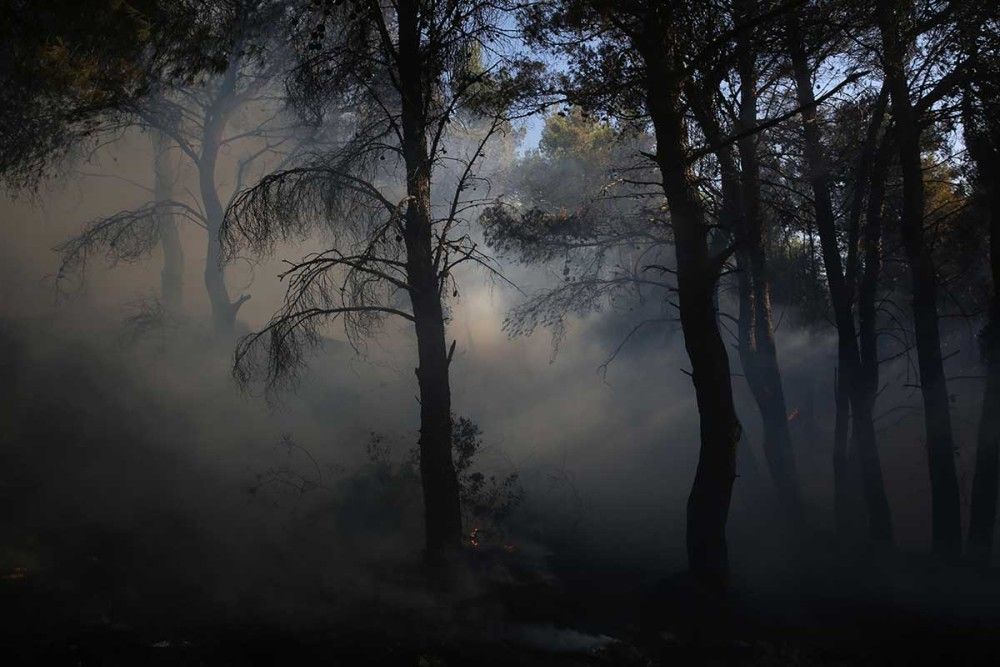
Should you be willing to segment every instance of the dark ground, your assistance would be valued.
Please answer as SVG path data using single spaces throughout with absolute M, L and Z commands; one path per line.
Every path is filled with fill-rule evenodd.
M 375 600 L 352 604 L 348 612 L 332 598 L 324 606 L 265 617 L 198 603 L 197 591 L 160 591 L 158 598 L 123 600 L 128 597 L 107 581 L 101 592 L 75 590 L 27 573 L 7 572 L 0 588 L 4 617 L 2 644 L 5 664 L 122 665 L 303 665 L 311 664 L 438 665 L 916 665 L 1000 665 L 1000 638 L 997 609 L 1000 575 L 934 565 L 923 559 L 896 554 L 862 567 L 838 565 L 810 578 L 799 574 L 800 590 L 759 588 L 751 592 L 738 586 L 724 603 L 705 598 L 681 574 L 671 580 L 645 583 L 639 575 L 559 560 L 557 553 L 552 564 L 557 577 L 542 581 L 519 578 L 513 562 L 506 583 L 438 596 L 431 606 L 403 608 Z

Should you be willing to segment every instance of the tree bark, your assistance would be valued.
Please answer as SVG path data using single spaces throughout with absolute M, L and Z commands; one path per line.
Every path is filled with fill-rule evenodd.
M 862 233 L 863 263 L 858 292 L 858 319 L 861 371 L 866 394 L 873 403 L 878 390 L 879 372 L 877 323 L 877 307 L 878 285 L 882 263 L 882 225 L 886 178 L 889 164 L 889 139 L 878 145 L 873 161 L 869 185 L 864 227 Z
M 990 259 L 992 286 L 987 322 L 980 335 L 981 347 L 986 368 L 986 379 L 980 416 L 971 499 L 967 557 L 973 564 L 985 567 L 991 562 L 997 512 L 998 480 L 1000 473 L 1000 379 L 1000 147 L 995 143 L 1000 136 L 1000 128 L 992 127 L 973 128 L 975 122 L 970 115 L 964 119 L 966 144 L 977 167 L 979 183 L 986 196 L 986 208 L 989 212 L 990 236 Z M 980 82 L 980 88 L 987 88 L 994 84 Z M 965 100 L 966 105 L 973 104 L 972 100 Z M 984 107 L 988 104 L 987 99 L 982 99 Z
M 766 269 L 766 250 L 759 209 L 760 196 L 759 163 L 756 158 L 756 147 L 741 147 L 742 172 L 738 167 L 733 147 L 723 142 L 723 134 L 709 97 L 714 93 L 689 83 L 687 91 L 694 115 L 708 143 L 720 147 L 715 153 L 720 165 L 722 201 L 719 223 L 735 237 L 739 304 L 738 335 L 738 349 L 744 374 L 762 418 L 765 459 L 783 511 L 794 529 L 801 529 L 804 519 L 802 503 L 796 475 L 785 401 L 771 323 L 770 284 Z
M 759 136 L 751 133 L 757 124 L 757 71 L 754 30 L 743 30 L 737 36 L 737 65 L 741 90 L 738 131 L 748 133 L 737 144 L 741 164 L 740 181 L 742 220 L 737 235 L 737 260 L 739 273 L 740 311 L 740 335 L 739 346 L 742 366 L 761 415 L 764 437 L 763 448 L 770 473 L 777 489 L 779 499 L 794 527 L 800 530 L 804 524 L 804 514 L 788 420 L 788 412 L 772 327 L 771 287 L 767 258 L 767 232 L 761 212 L 760 163 L 758 153 Z M 737 23 L 747 23 L 758 14 L 756 0 L 743 0 L 737 3 Z
M 210 303 L 214 330 L 219 336 L 231 336 L 234 331 L 236 314 L 244 299 L 234 303 L 231 299 L 225 283 L 224 258 L 220 235 L 225 213 L 218 192 L 216 180 L 216 164 L 228 116 L 225 107 L 227 81 L 223 81 L 218 101 L 208 109 L 204 122 L 201 151 L 197 164 L 200 194 L 204 208 L 207 230 L 206 256 L 203 277 Z
M 661 173 L 675 239 L 680 317 L 700 416 L 701 443 L 697 468 L 687 507 L 687 547 L 690 570 L 697 581 L 708 590 L 721 593 L 729 585 L 729 566 L 725 531 L 735 476 L 736 448 L 742 431 L 734 407 L 728 356 L 720 332 L 713 301 L 714 290 L 723 260 L 709 253 L 705 214 L 689 164 L 685 120 L 681 102 L 682 68 L 666 7 L 654 7 L 637 46 L 646 68 L 646 102 L 654 127 L 657 144 L 656 160 Z
M 458 481 L 452 457 L 451 402 L 449 372 L 449 357 L 446 347 L 445 324 L 439 275 L 433 252 L 432 220 L 430 208 L 431 192 L 431 163 L 428 151 L 426 132 L 423 50 L 420 45 L 418 3 L 405 0 L 398 5 L 399 35 L 399 66 L 403 155 L 406 166 L 408 203 L 405 214 L 404 239 L 407 251 L 406 267 L 417 340 L 419 365 L 416 371 L 420 391 L 421 419 L 419 443 L 421 476 L 425 514 L 426 558 L 431 565 L 444 563 L 461 548 L 462 530 Z
M 849 391 L 838 366 L 834 372 L 834 390 L 835 410 L 833 456 L 834 504 L 835 521 L 838 539 L 843 546 L 853 535 L 853 520 L 851 494 L 850 456 L 848 451 L 850 414 Z
M 852 436 L 861 464 L 870 538 L 877 542 L 892 542 L 891 512 L 885 492 L 870 403 L 865 393 L 860 370 L 860 361 L 854 323 L 851 292 L 843 271 L 827 171 L 822 146 L 813 90 L 813 77 L 803 43 L 797 13 L 791 12 L 787 21 L 786 34 L 798 101 L 801 107 L 806 163 L 814 196 L 816 221 L 838 337 L 839 382 L 845 383 L 850 405 Z
M 995 193 L 992 198 L 991 231 L 991 260 L 993 271 L 993 294 L 988 323 L 981 334 L 982 346 L 986 364 L 986 383 L 984 391 L 978 433 L 974 475 L 973 479 L 967 554 L 971 562 L 986 567 L 991 561 L 997 511 L 998 477 L 1000 473 L 1000 381 L 1000 299 L 997 295 L 997 281 L 1000 277 L 1000 255 L 996 239 L 1000 237 L 999 215 L 1000 199 Z
M 937 276 L 931 249 L 925 238 L 924 225 L 925 200 L 921 156 L 919 122 L 910 99 L 904 63 L 906 46 L 899 32 L 902 13 L 896 0 L 878 0 L 878 13 L 886 78 L 892 101 L 892 112 L 896 125 L 897 148 L 903 181 L 901 235 L 910 268 L 912 303 L 921 392 L 923 397 L 927 452 L 932 494 L 932 528 L 934 553 L 949 560 L 958 559 L 961 549 L 961 529 L 960 506 L 948 392 L 942 357 L 937 305 Z
M 170 315 L 175 316 L 179 315 L 183 307 L 183 289 L 184 255 L 175 218 L 172 212 L 164 210 L 157 213 L 157 225 L 164 263 L 161 272 L 161 299 L 163 306 Z M 173 199 L 173 189 L 176 179 L 174 164 L 169 153 L 169 141 L 163 133 L 155 129 L 150 129 L 154 156 L 154 202 L 161 203 Z

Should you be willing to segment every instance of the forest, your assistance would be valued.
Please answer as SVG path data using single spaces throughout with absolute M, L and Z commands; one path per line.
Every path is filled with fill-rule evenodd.
M 129 665 L 992 665 L 1000 663 L 1000 565 L 996 551 L 1000 450 L 1000 4 L 977 0 L 0 0 L 0 615 L 2 664 Z

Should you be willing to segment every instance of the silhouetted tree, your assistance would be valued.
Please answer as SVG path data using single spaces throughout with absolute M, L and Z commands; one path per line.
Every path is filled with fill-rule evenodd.
M 269 252 L 276 240 L 301 237 L 322 223 L 332 237 L 332 247 L 293 263 L 283 276 L 289 283 L 284 305 L 264 329 L 243 339 L 236 350 L 237 376 L 247 381 L 258 371 L 271 383 L 284 379 L 304 362 L 304 350 L 319 343 L 322 323 L 339 317 L 355 346 L 390 314 L 413 324 L 417 344 L 420 415 L 420 468 L 424 502 L 427 560 L 443 563 L 462 545 L 459 489 L 452 454 L 450 367 L 454 346 L 446 342 L 446 301 L 457 294 L 456 269 L 470 262 L 493 272 L 497 269 L 462 226 L 468 215 L 488 200 L 489 194 L 473 194 L 482 182 L 476 170 L 492 137 L 508 128 L 512 105 L 530 86 L 505 55 L 510 28 L 505 28 L 505 3 L 470 0 L 439 2 L 408 0 L 391 3 L 358 1 L 320 2 L 296 36 L 301 58 L 289 88 L 297 106 L 312 115 L 346 114 L 350 129 L 341 145 L 313 155 L 306 165 L 270 174 L 233 201 L 222 234 L 232 253 L 245 245 L 258 252 Z M 485 119 L 477 141 L 463 149 L 449 145 L 451 123 L 461 123 L 463 109 Z M 447 199 L 432 196 L 448 165 L 453 179 Z
M 877 10 L 882 46 L 881 59 L 890 96 L 896 143 L 903 181 L 901 235 L 910 268 L 913 315 L 921 392 L 923 397 L 928 459 L 932 490 L 934 551 L 940 555 L 955 560 L 961 553 L 961 524 L 959 494 L 947 383 L 944 369 L 938 319 L 938 278 L 930 242 L 925 231 L 925 193 L 921 149 L 920 119 L 913 103 L 907 72 L 908 54 L 913 50 L 918 34 L 911 27 L 915 18 L 904 3 L 893 0 L 879 0 Z
M 728 7 L 731 24 L 736 27 L 732 44 L 720 58 L 706 59 L 696 65 L 700 75 L 689 82 L 687 88 L 693 114 L 717 162 L 720 196 L 718 223 L 735 249 L 735 271 L 739 309 L 737 324 L 738 349 L 744 374 L 762 419 L 764 453 L 782 507 L 794 528 L 803 528 L 804 517 L 789 426 L 789 417 L 774 338 L 769 260 L 773 220 L 764 207 L 761 146 L 764 138 L 759 130 L 758 101 L 761 90 L 759 62 L 764 55 L 760 48 L 766 34 L 774 29 L 760 20 L 761 9 L 756 2 L 739 0 Z M 731 100 L 723 93 L 727 89 L 736 89 Z
M 687 119 L 686 83 L 691 72 L 688 63 L 731 35 L 729 24 L 718 24 L 718 6 L 679 2 L 664 3 L 636 1 L 616 3 L 594 1 L 541 7 L 530 16 L 541 38 L 558 33 L 571 59 L 575 97 L 587 106 L 607 113 L 648 117 L 656 139 L 655 154 L 650 155 L 658 170 L 667 204 L 676 257 L 676 282 L 680 318 L 700 415 L 701 441 L 699 461 L 687 509 L 687 543 L 690 569 L 697 580 L 708 589 L 721 592 L 728 585 L 729 571 L 725 529 L 735 474 L 736 448 L 742 430 L 733 402 L 729 361 L 715 309 L 716 284 L 733 248 L 710 248 L 709 235 L 712 227 L 699 191 Z
M 802 109 L 801 119 L 806 167 L 813 197 L 816 225 L 821 243 L 822 255 L 838 336 L 838 402 L 842 415 L 847 398 L 850 404 L 851 436 L 856 446 L 861 465 L 870 536 L 875 541 L 892 542 L 891 513 L 885 491 L 872 414 L 873 395 L 869 395 L 863 378 L 854 318 L 852 288 L 845 271 L 837 234 L 836 219 L 830 183 L 830 168 L 826 161 L 814 90 L 815 82 L 815 65 L 811 63 L 805 39 L 801 9 L 786 13 L 785 36 L 798 104 Z M 841 495 L 847 483 L 846 429 L 839 425 L 834 455 L 835 482 Z M 843 507 L 842 499 L 837 505 Z
M 998 478 L 1000 474 L 1000 345 L 1000 41 L 997 36 L 1000 17 L 995 9 L 969 7 L 966 15 L 959 18 L 961 49 L 969 60 L 969 74 L 962 93 L 962 122 L 965 142 L 975 169 L 977 197 L 981 209 L 989 221 L 990 297 L 985 325 L 980 334 L 981 348 L 986 369 L 986 379 L 980 417 L 971 500 L 967 555 L 973 563 L 985 566 L 990 563 L 995 532 Z
M 113 261 L 134 261 L 156 247 L 142 242 L 158 237 L 164 252 L 165 268 L 173 276 L 161 295 L 166 305 L 178 300 L 181 269 L 175 231 L 171 233 L 172 219 L 181 219 L 205 230 L 206 252 L 203 274 L 215 331 L 222 336 L 232 335 L 237 311 L 250 296 L 244 294 L 233 302 L 226 286 L 220 232 L 226 206 L 254 173 L 260 174 L 269 160 L 272 168 L 294 161 L 305 144 L 320 141 L 319 127 L 305 128 L 283 113 L 277 84 L 287 65 L 288 54 L 282 52 L 274 24 L 294 18 L 294 12 L 271 0 L 223 0 L 212 6 L 212 32 L 232 40 L 232 56 L 223 73 L 192 85 L 166 78 L 156 82 L 152 94 L 132 104 L 127 115 L 105 131 L 116 131 L 126 119 L 150 131 L 154 138 L 154 199 L 136 209 L 89 221 L 82 233 L 57 247 L 63 256 L 60 277 L 84 270 L 89 256 L 101 252 Z M 176 188 L 168 197 L 162 187 L 168 158 L 163 152 L 168 145 L 176 148 L 197 175 L 197 196 L 184 197 Z M 236 153 L 235 179 L 226 194 L 217 179 L 220 152 Z

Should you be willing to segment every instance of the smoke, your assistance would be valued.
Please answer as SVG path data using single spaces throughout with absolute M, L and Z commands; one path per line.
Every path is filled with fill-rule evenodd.
M 79 591 L 83 616 L 116 617 L 145 599 L 173 600 L 151 605 L 165 616 L 189 603 L 224 614 L 294 614 L 315 608 L 348 610 L 359 597 L 389 606 L 430 607 L 429 600 L 414 582 L 422 532 L 416 496 L 387 501 L 364 452 L 372 431 L 389 435 L 401 458 L 416 441 L 415 349 L 408 323 L 391 321 L 358 355 L 334 326 L 294 389 L 269 399 L 257 388 L 242 394 L 230 377 L 232 346 L 212 338 L 200 272 L 205 250 L 201 229 L 181 232 L 188 260 L 184 283 L 188 319 L 138 339 L 128 336 L 126 319 L 158 289 L 160 258 L 109 268 L 93 262 L 81 292 L 57 298 L 52 279 L 59 260 L 50 250 L 87 219 L 138 204 L 146 195 L 123 178 L 149 185 L 152 160 L 143 137 L 130 135 L 114 154 L 80 170 L 102 174 L 68 179 L 31 199 L 7 203 L 0 212 L 9 227 L 0 254 L 0 305 L 5 436 L 3 455 L 3 558 L 61 574 L 65 581 L 106 579 L 117 595 L 110 608 L 97 592 Z M 512 528 L 536 569 L 631 572 L 650 581 L 684 568 L 684 506 L 697 461 L 699 424 L 683 341 L 675 323 L 645 329 L 604 368 L 612 352 L 638 319 L 655 310 L 626 313 L 614 308 L 570 318 L 557 354 L 547 331 L 512 339 L 503 332 L 503 319 L 523 295 L 483 276 L 466 271 L 448 329 L 457 342 L 452 372 L 455 411 L 479 423 L 488 446 L 478 465 L 501 474 L 517 471 L 526 492 Z M 835 341 L 831 331 L 799 324 L 790 308 L 776 333 L 800 471 L 811 520 L 819 528 L 831 526 L 831 452 Z M 908 362 L 902 359 L 884 367 L 878 421 L 886 481 L 901 546 L 924 549 L 929 543 L 929 492 L 917 389 Z M 775 578 L 789 559 L 760 446 L 759 416 L 744 381 L 737 375 L 734 384 L 745 432 L 730 527 L 734 571 L 745 577 Z M 258 329 L 279 305 L 284 288 L 276 278 L 282 258 L 298 259 L 321 238 L 303 246 L 283 247 L 263 263 L 237 262 L 227 270 L 229 282 L 254 294 L 240 313 L 244 328 Z M 953 386 L 963 493 L 968 493 L 979 386 L 974 380 Z M 528 268 L 505 262 L 503 271 L 527 293 L 547 283 L 552 267 Z M 956 375 L 975 375 L 976 355 L 958 327 L 950 334 L 964 352 L 948 361 Z M 603 638 L 531 631 L 529 641 L 594 645 Z M 310 480 L 313 486 L 281 490 L 287 479 Z M 260 484 L 275 470 L 291 476 L 274 484 Z

